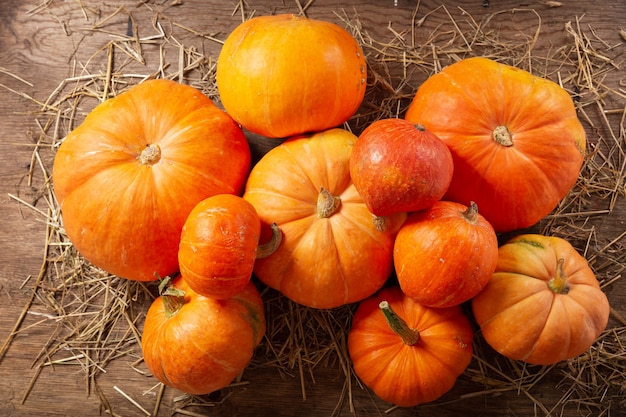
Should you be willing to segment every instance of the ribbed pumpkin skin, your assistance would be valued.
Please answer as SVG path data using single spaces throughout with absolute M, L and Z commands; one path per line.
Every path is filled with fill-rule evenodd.
M 439 201 L 429 208 L 422 211 L 410 214 L 398 233 L 394 245 L 394 264 L 398 281 L 403 292 L 420 303 L 432 307 L 447 307 L 460 304 L 468 300 L 480 292 L 490 279 L 496 267 L 498 252 L 498 243 L 497 236 L 493 228 L 478 212 L 459 203 L 444 201 Z
M 356 112 L 364 98 L 367 73 L 364 55 L 356 40 L 344 29 L 334 23 L 287 14 L 267 16 L 259 16 L 245 21 L 232 31 L 225 41 L 218 58 L 216 70 L 216 80 L 221 100 L 227 112 L 246 129 L 266 137 L 283 138 L 305 133 L 321 131 L 341 125 Z
M 236 295 L 245 288 L 251 277 L 255 260 L 260 236 L 261 222 L 253 206 L 239 196 L 228 194 L 219 194 L 201 201 L 190 213 L 183 227 L 178 255 L 180 271 L 188 285 L 196 292 L 204 296 L 222 299 Z
M 209 196 L 221 193 L 240 194 L 250 167 L 250 149 L 242 130 L 232 119 L 195 88 L 164 80 L 150 80 L 100 104 L 90 112 L 82 124 L 71 132 L 60 146 L 55 158 L 52 176 L 56 195 L 60 204 L 65 231 L 77 250 L 93 264 L 113 274 L 129 279 L 147 281 L 156 279 L 154 273 L 165 276 L 178 272 L 178 250 L 180 235 L 185 219 L 196 204 Z
M 243 197 L 254 206 L 261 219 L 263 230 L 275 222 L 282 231 L 283 237 L 282 243 L 272 255 L 256 261 L 254 271 L 256 276 L 267 285 L 278 290 L 295 302 L 314 308 L 333 308 L 365 298 L 380 289 L 392 271 L 393 240 L 398 229 L 407 216 L 402 213 L 388 217 L 386 230 L 382 232 L 376 229 L 372 216 L 351 181 L 349 171 L 349 156 L 356 136 L 344 129 L 332 129 L 327 131 L 287 141 L 267 152 L 251 171 Z M 322 188 L 341 201 L 337 210 L 321 217 L 318 202 Z
M 201 296 L 190 289 L 180 275 L 174 282 L 174 287 L 185 292 L 184 303 L 177 313 L 169 317 L 163 302 L 163 296 L 158 297 L 151 305 L 147 314 L 142 335 L 142 350 L 145 363 L 154 376 L 164 384 L 190 394 L 201 395 L 216 391 L 228 385 L 249 363 L 257 346 L 265 334 L 265 320 L 263 304 L 260 294 L 252 282 L 248 283 L 244 290 L 235 296 L 224 300 L 218 300 Z
M 406 120 L 422 124 L 446 143 L 451 150 L 454 162 L 454 172 L 451 184 L 443 199 L 469 205 L 472 200 L 476 202 L 482 214 L 494 227 L 498 233 L 532 226 L 552 211 L 576 182 L 582 165 L 586 144 L 585 130 L 578 119 L 572 99 L 566 91 L 554 82 L 534 76 L 520 69 L 497 63 L 487 58 L 475 57 L 460 61 L 445 68 L 439 73 L 432 76 L 420 86 L 405 116 Z M 502 127 L 506 127 L 511 135 L 511 146 L 506 146 L 494 140 L 494 130 L 501 143 L 506 136 Z
M 348 348 L 355 372 L 363 382 L 367 386 L 379 397 L 385 401 L 401 406 L 409 407 L 436 400 L 451 389 L 459 376 L 463 373 L 471 361 L 473 333 L 469 321 L 459 306 L 437 309 L 423 306 L 402 293 L 398 287 L 386 287 L 373 296 L 361 302 L 353 318 L 353 323 L 348 338 Z M 419 331 L 421 339 L 414 345 L 407 345 L 389 326 L 378 306 L 382 300 L 387 301 L 392 309 L 412 328 Z
M 532 234 L 516 236 L 500 247 L 496 271 L 484 289 L 472 299 L 472 308 L 477 322 L 485 339 L 496 351 L 509 358 L 539 365 L 548 365 L 580 355 L 587 350 L 606 327 L 610 310 L 607 298 L 600 288 L 597 279 L 584 258 L 565 239 Z M 564 259 L 563 270 L 567 281 L 568 291 L 561 293 L 550 288 L 550 282 L 557 274 L 558 259 Z

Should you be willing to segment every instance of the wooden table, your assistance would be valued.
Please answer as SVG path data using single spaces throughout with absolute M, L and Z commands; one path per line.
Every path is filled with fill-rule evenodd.
M 590 103 L 583 115 L 590 142 L 621 140 L 621 151 L 611 156 L 622 173 L 622 181 L 605 199 L 594 194 L 585 209 L 602 214 L 589 217 L 589 256 L 595 255 L 608 245 L 623 245 L 626 215 L 623 175 L 624 141 L 626 6 L 622 0 L 573 1 L 488 1 L 478 0 L 451 2 L 392 0 L 376 1 L 338 0 L 291 1 L 249 0 L 245 2 L 214 0 L 100 1 L 4 0 L 0 3 L 0 164 L 0 342 L 10 341 L 0 363 L 0 416 L 99 415 L 102 406 L 97 392 L 87 392 L 86 375 L 77 361 L 39 368 L 41 354 L 52 341 L 57 321 L 36 298 L 14 338 L 10 333 L 29 300 L 44 257 L 48 206 L 42 197 L 54 154 L 50 146 L 56 130 L 45 126 L 47 108 L 43 104 L 64 81 L 88 74 L 105 74 L 125 62 L 124 71 L 141 75 L 161 75 L 193 84 L 197 69 L 181 70 L 180 57 L 218 57 L 220 42 L 244 17 L 281 12 L 300 13 L 356 29 L 381 43 L 370 46 L 369 51 L 391 45 L 413 45 L 429 57 L 431 65 L 390 66 L 395 71 L 408 71 L 407 85 L 401 85 L 399 75 L 389 78 L 391 85 L 411 92 L 438 67 L 432 57 L 439 53 L 444 64 L 449 57 L 489 53 L 504 59 L 511 52 L 523 67 L 532 61 L 538 73 L 555 63 L 541 57 L 557 58 L 561 47 L 593 48 L 597 59 L 611 61 L 595 88 L 604 95 L 601 108 Z M 243 374 L 242 385 L 228 389 L 211 407 L 187 408 L 188 412 L 214 416 L 272 416 L 381 415 L 390 407 L 358 384 L 353 375 L 348 379 L 353 386 L 346 390 L 346 377 L 337 364 L 316 367 L 312 375 L 303 374 L 303 386 L 297 369 L 287 372 L 256 364 Z M 552 415 L 619 415 L 620 391 L 613 385 L 604 398 L 594 398 L 592 406 L 576 398 L 560 367 L 555 367 L 537 382 L 523 382 L 523 389 L 500 389 L 474 381 L 469 373 L 461 377 L 453 390 L 436 403 L 391 411 L 392 416 L 519 416 Z M 154 409 L 157 381 L 134 370 L 142 354 L 137 344 L 130 353 L 110 362 L 97 377 L 98 385 L 116 416 L 147 415 L 125 395 L 150 412 Z M 614 311 L 609 326 L 624 343 L 622 316 L 626 315 L 626 286 L 620 277 L 625 258 L 617 256 L 613 265 L 598 272 L 598 277 L 604 284 Z M 166 388 L 158 415 L 169 415 L 181 404 L 174 402 L 182 393 Z M 257 158 L 273 144 L 253 136 L 250 142 Z M 139 61 L 133 41 L 141 39 L 143 63 Z M 85 101 L 77 112 L 76 121 L 89 110 L 90 102 Z M 546 73 L 550 78 L 567 77 L 565 69 Z M 107 62 L 107 48 L 114 48 L 115 62 Z M 594 93 L 583 90 L 582 102 Z M 615 360 L 623 364 L 624 356 L 617 355 Z M 40 152 L 34 153 L 36 143 L 41 144 Z M 626 376 L 614 380 L 626 384 Z

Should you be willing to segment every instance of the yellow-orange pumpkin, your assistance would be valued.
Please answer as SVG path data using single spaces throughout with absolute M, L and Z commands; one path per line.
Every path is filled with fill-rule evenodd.
M 245 21 L 232 31 L 225 41 L 218 58 L 216 73 L 217 86 L 221 100 L 227 112 L 247 130 L 269 137 L 284 138 L 308 132 L 316 132 L 339 126 L 353 115 L 359 107 L 364 97 L 366 86 L 366 62 L 362 50 L 352 35 L 338 25 L 329 22 L 288 14 L 259 16 Z

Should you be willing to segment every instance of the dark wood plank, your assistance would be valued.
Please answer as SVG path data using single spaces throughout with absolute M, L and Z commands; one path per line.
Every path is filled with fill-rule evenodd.
M 131 15 L 143 37 L 159 35 L 152 21 L 158 12 L 162 29 L 188 46 L 192 45 L 208 56 L 218 57 L 220 42 L 197 36 L 174 22 L 221 41 L 241 20 L 241 9 L 236 10 L 237 1 L 111 1 L 51 2 L 9 0 L 0 2 L 0 113 L 4 116 L 0 128 L 0 244 L 0 343 L 6 338 L 30 296 L 30 288 L 40 269 L 45 242 L 45 217 L 16 202 L 10 194 L 44 211 L 47 207 L 39 198 L 45 179 L 40 169 L 31 170 L 33 147 L 42 131 L 37 124 L 41 104 L 66 78 L 81 73 L 80 65 L 89 65 L 90 70 L 106 71 L 106 54 L 100 53 L 116 34 L 125 35 Z M 465 0 L 442 6 L 437 1 L 399 1 L 315 0 L 307 10 L 308 16 L 340 23 L 360 21 L 361 29 L 382 42 L 394 40 L 394 30 L 417 49 L 428 49 L 436 31 L 444 33 L 436 41 L 459 36 L 452 24 L 457 24 L 462 30 L 480 24 L 486 36 L 496 30 L 504 40 L 516 45 L 540 27 L 540 34 L 532 51 L 535 57 L 545 56 L 572 42 L 565 25 L 579 23 L 594 44 L 607 43 L 601 49 L 621 63 L 626 49 L 619 33 L 626 20 L 626 8 L 618 1 L 601 0 L 596 2 L 574 0 L 555 8 L 542 1 L 497 1 Z M 273 367 L 255 362 L 242 376 L 247 384 L 223 391 L 223 401 L 214 406 L 193 409 L 205 415 L 220 416 L 310 416 L 341 415 L 382 416 L 389 407 L 350 377 L 352 400 L 346 399 L 346 377 L 338 367 L 317 367 L 313 377 L 305 374 L 306 400 L 302 399 L 301 384 L 297 369 L 288 377 Z M 88 392 L 84 372 L 76 365 L 59 365 L 42 369 L 25 404 L 20 403 L 36 371 L 36 359 L 55 332 L 58 323 L 50 319 L 41 322 L 47 312 L 36 302 L 0 364 L 0 415 L 13 416 L 48 415 L 100 415 L 98 393 Z M 514 390 L 472 395 L 482 389 L 469 372 L 461 377 L 453 390 L 436 403 L 392 411 L 393 416 L 526 416 L 543 415 L 528 397 Z M 118 416 L 139 416 L 143 413 L 113 388 L 117 386 L 151 412 L 155 402 L 154 379 L 141 374 L 130 366 L 142 355 L 137 347 L 132 353 L 112 362 L 97 378 L 98 385 Z M 610 214 L 592 218 L 588 227 L 594 229 L 592 253 L 620 236 L 626 229 L 626 205 L 622 196 Z M 532 389 L 532 395 L 550 409 L 566 394 L 567 384 L 558 384 L 564 379 L 558 367 Z M 119 50 L 115 55 L 126 71 L 146 74 L 159 67 L 159 53 L 157 44 L 145 47 L 146 65 L 139 64 Z M 246 1 L 245 13 L 265 14 L 283 12 L 299 13 L 297 2 L 273 2 L 269 0 Z M 604 104 L 607 109 L 624 108 L 624 72 L 611 72 L 602 83 L 622 93 L 608 96 Z M 587 108 L 591 123 L 586 124 L 591 142 L 611 138 L 598 109 Z M 626 286 L 619 280 L 605 288 L 617 313 L 626 315 Z M 159 415 L 170 415 L 177 406 L 173 401 L 180 393 L 167 388 Z M 249 137 L 257 158 L 276 143 L 253 136 Z M 554 410 L 554 415 L 584 415 L 585 405 L 573 404 Z M 172 43 L 167 47 L 168 74 L 176 74 L 177 50 Z M 421 70 L 412 70 L 408 88 L 416 88 L 431 73 Z M 396 66 L 388 81 L 397 86 L 403 74 L 401 66 Z M 43 165 L 51 168 L 53 149 L 41 151 Z M 609 396 L 604 404 L 614 403 L 610 415 L 618 415 L 620 398 Z M 87 101 L 78 106 L 78 121 L 95 103 Z M 620 113 L 608 117 L 618 136 Z M 607 209 L 608 200 L 593 201 L 595 210 Z M 555 67 L 545 62 L 546 76 L 556 77 Z M 481 42 L 475 42 L 474 53 L 481 53 Z M 30 184 L 29 171 L 35 175 Z M 411 25 L 423 18 L 421 25 Z

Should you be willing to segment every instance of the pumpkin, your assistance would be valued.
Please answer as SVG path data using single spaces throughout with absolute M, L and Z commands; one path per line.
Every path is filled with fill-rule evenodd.
M 223 388 L 242 372 L 251 360 L 256 346 L 260 343 L 265 333 L 265 320 L 262 299 L 252 281 L 247 284 L 243 291 L 231 298 L 220 300 L 205 297 L 194 292 L 179 275 L 174 281 L 167 285 L 167 279 L 161 284 L 162 294 L 153 301 L 146 315 L 141 342 L 143 357 L 146 365 L 155 378 L 164 384 L 192 395 L 208 394 Z
M 399 406 L 408 407 L 436 400 L 450 390 L 471 361 L 473 334 L 469 319 L 464 314 L 459 306 L 444 308 L 432 308 L 424 306 L 407 296 L 395 285 L 384 289 L 360 303 L 354 315 L 348 337 L 348 349 L 356 376 L 381 399 Z
M 459 61 L 427 79 L 419 88 L 405 116 L 406 120 L 422 124 L 445 142 L 452 152 L 454 163 L 454 174 L 444 199 L 468 205 L 475 200 L 483 215 L 499 233 L 532 226 L 552 211 L 566 195 L 577 180 L 583 161 L 586 144 L 585 131 L 577 117 L 573 101 L 567 92 L 556 83 L 533 75 L 523 70 L 480 57 L 475 57 Z
M 309 307 L 327 309 L 358 301 L 369 296 L 382 287 L 392 271 L 392 253 L 395 234 L 407 215 L 402 213 L 385 218 L 383 227 L 376 228 L 371 214 L 351 181 L 349 170 L 350 151 L 358 137 L 347 131 L 338 128 L 286 141 L 265 154 L 253 168 L 248 179 L 243 197 L 255 207 L 266 234 L 271 223 L 276 223 L 283 235 L 282 243 L 272 255 L 255 261 L 254 274 L 268 286 L 277 290 L 293 301 Z
M 362 49 L 349 32 L 334 23 L 288 14 L 255 17 L 245 21 L 233 30 L 226 39 L 219 54 L 216 69 L 216 81 L 220 97 L 226 111 L 247 130 L 267 137 L 284 138 L 308 132 L 316 132 L 339 126 L 355 113 L 363 100 L 366 87 L 366 64 Z
M 601 289 L 595 276 L 584 257 L 568 242 L 562 238 L 530 234 L 525 234 L 513 238 L 500 247 L 496 271 L 486 286 L 472 301 L 472 309 L 477 322 L 486 341 L 499 353 L 509 358 L 537 365 L 549 365 L 578 356 L 587 350 L 606 327 L 610 310 L 607 298 Z
M 352 150 L 350 161 L 350 173 L 355 186 L 371 212 L 379 217 L 402 211 L 409 212 L 421 210 L 431 206 L 442 198 L 451 182 L 453 170 L 453 161 L 450 151 L 441 140 L 423 127 L 401 119 L 379 119 L 370 124 L 360 135 Z
M 421 304 L 432 307 L 446 307 L 461 304 L 479 293 L 487 283 L 495 270 L 498 254 L 498 239 L 492 226 L 478 212 L 475 202 L 468 207 L 459 203 L 440 200 L 428 209 L 411 214 L 398 232 L 394 246 L 394 265 L 399 284 L 403 292 Z
M 178 271 L 178 249 L 182 227 L 188 215 L 196 204 L 209 196 L 221 193 L 241 194 L 250 166 L 250 149 L 242 130 L 232 119 L 197 89 L 168 80 L 148 80 L 98 105 L 89 113 L 81 125 L 72 131 L 61 144 L 55 157 L 52 176 L 55 191 L 62 213 L 64 230 L 76 249 L 91 263 L 113 274 L 129 279 L 147 281 L 155 279 L 155 272 L 164 277 Z
M 197 293 L 204 296 L 223 299 L 236 295 L 246 287 L 251 277 L 255 259 L 269 255 L 280 242 L 281 235 L 279 231 L 275 234 L 276 238 L 264 245 L 259 245 L 261 224 L 260 219 L 253 206 L 241 197 L 230 194 L 218 194 L 201 201 L 190 213 L 183 227 L 178 255 L 180 272 L 189 286 Z

